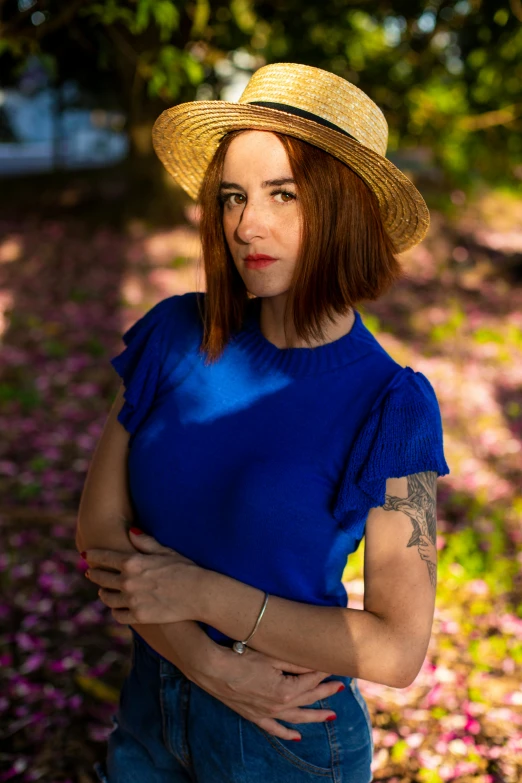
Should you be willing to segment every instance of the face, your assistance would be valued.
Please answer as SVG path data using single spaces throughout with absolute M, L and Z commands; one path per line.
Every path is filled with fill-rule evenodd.
M 232 141 L 225 157 L 220 194 L 223 207 L 223 223 L 226 239 L 235 265 L 249 292 L 260 297 L 282 297 L 288 291 L 298 256 L 300 233 L 300 208 L 292 173 L 286 152 L 278 138 L 270 132 L 258 131 L 245 131 Z M 256 256 L 269 256 L 273 261 L 267 264 L 256 263 Z

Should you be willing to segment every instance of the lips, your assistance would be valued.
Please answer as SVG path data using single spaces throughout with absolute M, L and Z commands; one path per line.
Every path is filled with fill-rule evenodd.
M 245 267 L 249 269 L 259 269 L 267 266 L 277 261 L 278 260 L 274 258 L 265 254 L 253 254 L 246 257 L 244 261 L 245 263 Z
M 276 262 L 276 259 L 270 259 L 272 260 L 264 259 L 254 261 L 245 261 L 245 267 L 248 269 L 260 269 L 268 266 Z

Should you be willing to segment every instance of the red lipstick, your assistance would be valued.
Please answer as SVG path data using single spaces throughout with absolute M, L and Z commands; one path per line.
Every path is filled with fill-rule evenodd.
M 246 267 L 254 269 L 265 267 L 278 260 L 274 258 L 265 254 L 251 254 L 244 259 Z

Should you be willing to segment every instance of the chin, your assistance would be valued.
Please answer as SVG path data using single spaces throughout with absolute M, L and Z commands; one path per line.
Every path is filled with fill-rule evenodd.
M 289 284 L 284 284 L 275 280 L 270 280 L 267 275 L 264 279 L 260 274 L 256 280 L 253 275 L 241 275 L 243 281 L 247 290 L 253 295 L 261 297 L 268 297 L 279 296 L 287 293 L 290 288 Z
M 259 298 L 268 298 L 281 296 L 287 293 L 289 289 L 286 287 L 265 285 L 245 284 L 249 293 Z

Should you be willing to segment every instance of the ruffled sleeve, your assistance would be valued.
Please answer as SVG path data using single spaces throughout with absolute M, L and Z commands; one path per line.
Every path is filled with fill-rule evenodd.
M 334 505 L 333 515 L 346 528 L 365 520 L 370 508 L 385 504 L 386 479 L 394 477 L 398 478 L 418 472 L 435 471 L 439 477 L 450 472 L 444 455 L 442 422 L 438 402 L 433 388 L 426 376 L 406 366 L 398 372 L 383 394 L 379 395 L 352 446 Z
M 123 334 L 122 339 L 126 347 L 121 353 L 112 358 L 110 362 L 123 381 L 125 388 L 123 405 L 117 418 L 127 431 L 133 435 L 148 413 L 158 387 L 162 363 L 162 339 L 165 320 L 172 305 L 172 296 L 159 302 L 148 311 Z

